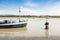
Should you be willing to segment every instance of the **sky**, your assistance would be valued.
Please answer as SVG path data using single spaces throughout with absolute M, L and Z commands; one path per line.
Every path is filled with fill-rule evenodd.
M 37 16 L 44 15 L 54 15 L 52 16 L 56 15 L 60 16 L 60 0 L 0 0 L 0 15 L 19 15 L 19 7 L 21 11 L 20 14 L 21 15 L 39 15 Z

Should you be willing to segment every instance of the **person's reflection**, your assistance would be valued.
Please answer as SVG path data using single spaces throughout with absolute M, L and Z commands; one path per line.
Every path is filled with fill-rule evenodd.
M 49 30 L 47 29 L 45 29 L 45 37 L 48 38 L 49 34 Z

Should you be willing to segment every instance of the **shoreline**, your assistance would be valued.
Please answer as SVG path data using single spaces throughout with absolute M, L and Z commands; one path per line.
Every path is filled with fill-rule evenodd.
M 31 17 L 22 17 L 20 16 L 20 18 L 45 18 L 47 17 L 41 17 L 37 16 L 39 17 L 33 17 L 35 16 Z M 16 17 L 12 16 L 14 17 L 6 16 L 8 17 L 5 16 L 1 17 L 0 15 L 0 18 L 9 18 L 7 17 L 12 18 L 19 18 L 19 17 Z M 48 17 L 51 18 L 60 18 L 60 17 L 56 16 L 58 17 L 52 16 Z

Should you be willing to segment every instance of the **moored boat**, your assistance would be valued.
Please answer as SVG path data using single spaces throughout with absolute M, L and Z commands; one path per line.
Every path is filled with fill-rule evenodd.
M 4 21 L 6 22 L 0 22 L 0 28 L 17 28 L 22 27 L 26 27 L 27 23 L 26 21 L 16 22 L 7 22 L 7 20 Z
M 26 21 L 21 21 L 20 19 L 20 15 L 19 17 L 19 22 L 13 22 L 15 21 L 10 22 L 12 21 L 9 22 L 8 20 L 4 20 L 3 22 L 0 22 L 0 28 L 17 28 L 22 27 L 26 27 L 27 23 Z M 19 7 L 19 15 L 21 11 Z

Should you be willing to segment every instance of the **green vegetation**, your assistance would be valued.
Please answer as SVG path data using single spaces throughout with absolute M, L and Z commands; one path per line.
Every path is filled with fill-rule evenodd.
M 29 15 L 22 15 L 20 17 L 34 17 L 32 18 L 36 17 L 39 18 L 37 17 L 42 18 L 48 17 L 53 18 L 60 18 L 60 16 L 53 16 L 43 15 L 39 16 Z M 20 16 L 18 15 L 0 15 L 0 17 L 18 17 Z

